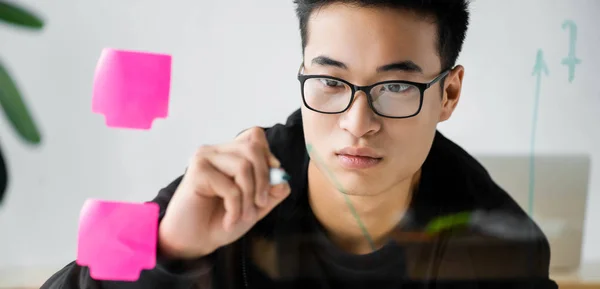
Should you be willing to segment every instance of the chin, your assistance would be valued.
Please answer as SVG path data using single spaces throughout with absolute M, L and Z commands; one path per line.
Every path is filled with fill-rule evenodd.
M 383 165 L 366 170 L 348 170 L 339 166 L 332 172 L 335 176 L 336 180 L 331 180 L 335 183 L 337 181 L 336 185 L 341 187 L 347 195 L 360 196 L 374 196 L 388 192 L 394 188 L 400 189 L 411 185 L 409 184 L 412 180 L 412 174 L 406 173 L 406 174 L 398 172 L 398 168 L 390 168 Z
M 377 174 L 373 175 L 368 174 L 363 171 L 350 171 L 342 169 L 337 172 L 334 172 L 336 176 L 338 184 L 336 185 L 341 186 L 341 190 L 348 195 L 365 196 L 370 196 L 377 195 L 385 190 L 385 188 L 390 186 L 384 185 L 389 182 L 382 181 L 380 177 L 376 177 Z

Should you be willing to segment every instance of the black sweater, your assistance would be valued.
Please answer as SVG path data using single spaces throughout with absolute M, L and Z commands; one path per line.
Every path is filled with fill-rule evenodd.
M 433 238 L 397 238 L 371 254 L 355 255 L 344 252 L 331 243 L 323 229 L 312 213 L 307 196 L 307 171 L 309 159 L 305 146 L 300 110 L 289 117 L 285 125 L 278 124 L 265 130 L 272 151 L 292 178 L 290 182 L 291 195 L 251 229 L 245 236 L 230 245 L 220 248 L 209 256 L 193 261 L 165 261 L 160 256 L 155 269 L 142 272 L 140 279 L 135 282 L 117 282 L 97 281 L 90 278 L 88 270 L 72 262 L 50 278 L 42 287 L 48 289 L 99 288 L 110 289 L 173 288 L 406 288 L 559 288 L 548 276 L 550 253 L 548 241 L 538 227 L 504 190 L 494 182 L 483 167 L 465 151 L 437 132 L 431 150 L 423 166 L 420 184 L 412 199 L 409 211 L 399 225 L 399 231 L 412 232 L 414 236 L 420 236 L 425 224 L 437 217 L 467 211 L 496 212 L 518 221 L 528 231 L 527 238 L 514 239 L 487 234 L 480 229 L 466 226 L 444 231 Z M 160 191 L 153 201 L 160 206 L 161 218 L 182 177 L 180 177 Z

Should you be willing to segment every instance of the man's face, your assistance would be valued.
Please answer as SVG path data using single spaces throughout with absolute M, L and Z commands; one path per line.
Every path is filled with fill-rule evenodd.
M 379 116 L 371 110 L 365 92 L 356 92 L 353 103 L 347 111 L 337 114 L 324 114 L 312 111 L 303 106 L 302 111 L 306 143 L 310 144 L 347 192 L 354 195 L 374 195 L 410 181 L 412 176 L 419 170 L 430 150 L 438 122 L 446 120 L 454 108 L 460 92 L 462 68 L 458 74 L 456 70 L 449 74 L 443 94 L 439 82 L 425 91 L 422 107 L 418 115 L 408 118 L 396 119 Z M 431 81 L 442 72 L 440 58 L 437 52 L 437 31 L 435 22 L 409 12 L 391 9 L 353 7 L 342 4 L 332 4 L 312 13 L 308 26 L 308 39 L 304 55 L 304 75 L 326 75 L 340 78 L 359 86 L 365 86 L 388 80 L 403 80 L 422 83 Z M 361 157 L 359 155 L 370 155 L 375 158 Z M 323 168 L 318 165 L 324 174 Z

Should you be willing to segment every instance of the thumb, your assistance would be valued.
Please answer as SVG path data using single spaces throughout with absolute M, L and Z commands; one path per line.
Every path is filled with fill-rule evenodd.
M 249 142 L 256 142 L 260 144 L 264 149 L 266 157 L 270 167 L 274 167 L 276 168 L 281 166 L 280 162 L 270 150 L 268 141 L 266 135 L 265 129 L 261 127 L 255 126 L 244 131 L 239 134 L 235 139 L 236 141 Z
M 291 189 L 288 183 L 279 184 L 271 187 L 269 192 L 266 206 L 259 209 L 258 214 L 259 219 L 261 219 L 265 216 L 271 211 L 285 199 L 290 195 Z

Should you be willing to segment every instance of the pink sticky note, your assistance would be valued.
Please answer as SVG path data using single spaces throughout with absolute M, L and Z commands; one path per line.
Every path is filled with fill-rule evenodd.
M 143 269 L 153 269 L 156 264 L 156 257 L 159 209 L 158 205 L 154 203 L 131 203 L 95 200 L 87 200 L 81 210 L 78 237 L 77 262 L 80 266 L 88 266 L 92 278 L 98 280 L 127 281 L 134 281 L 138 279 Z
M 118 50 L 108 48 L 103 50 L 96 69 L 93 89 L 92 112 L 104 114 L 107 126 L 119 128 L 150 129 L 155 118 L 167 118 L 171 76 L 171 56 L 163 54 Z

